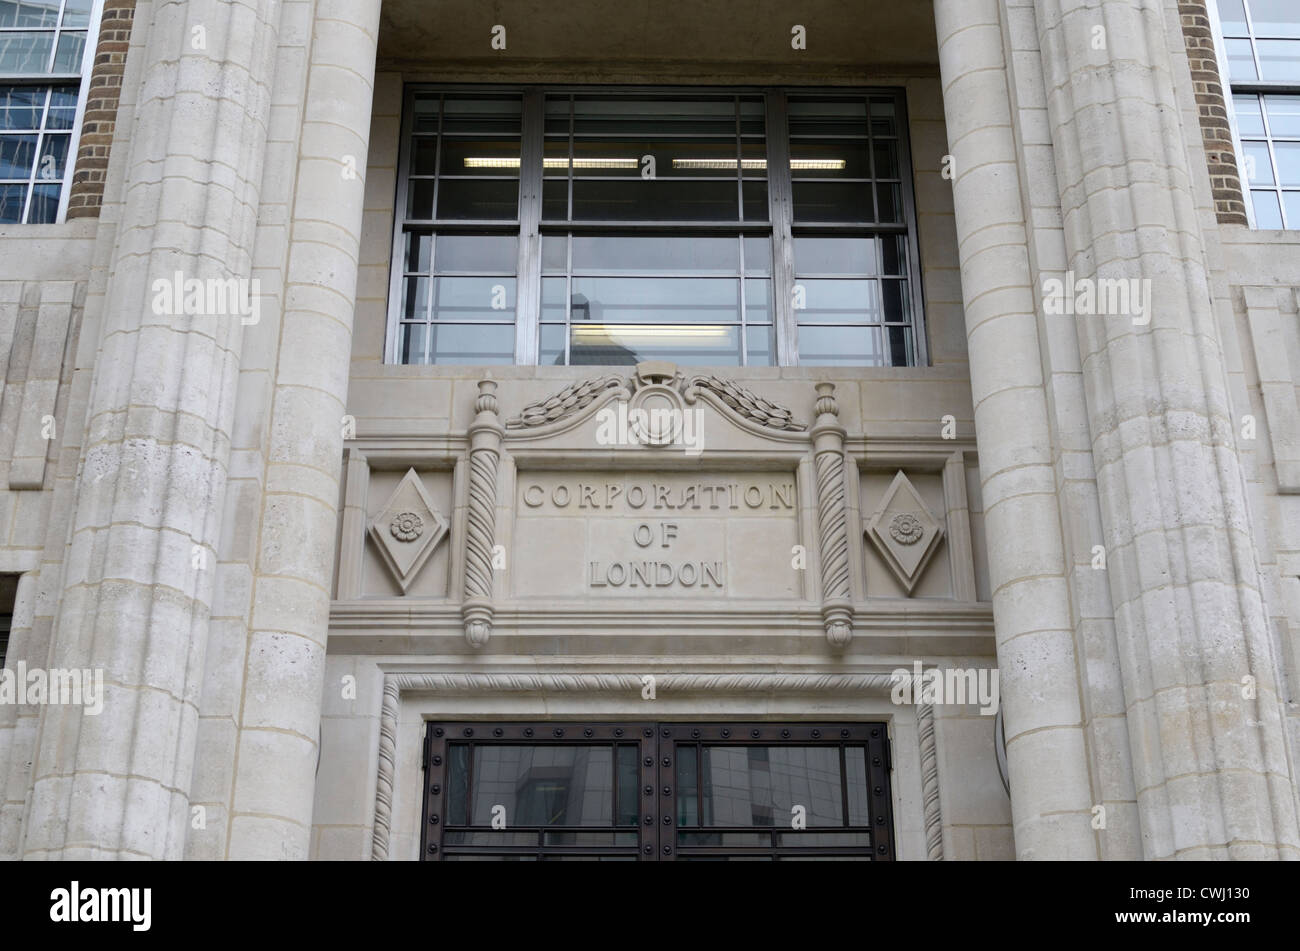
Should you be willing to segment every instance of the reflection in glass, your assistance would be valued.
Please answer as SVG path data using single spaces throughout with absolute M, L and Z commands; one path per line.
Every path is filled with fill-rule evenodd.
M 613 820 L 613 749 L 607 746 L 577 746 L 539 745 L 533 746 L 483 745 L 476 748 L 476 765 L 473 795 L 472 825 L 491 825 L 494 807 L 503 805 L 507 823 L 514 826 L 608 826 Z
M 844 820 L 838 748 L 833 747 L 761 746 L 703 746 L 702 769 L 704 825 L 733 826 L 788 826 L 795 806 L 803 806 L 809 826 L 842 825 Z

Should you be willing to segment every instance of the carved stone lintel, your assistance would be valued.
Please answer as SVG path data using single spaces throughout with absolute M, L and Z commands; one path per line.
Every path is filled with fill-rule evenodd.
M 479 381 L 479 392 L 476 403 L 477 416 L 469 428 L 470 448 L 468 499 L 465 537 L 464 581 L 462 613 L 466 640 L 474 647 L 483 647 L 490 639 L 494 611 L 492 601 L 494 573 L 492 558 L 494 543 L 497 476 L 502 430 L 497 414 L 496 383 L 490 380 Z
M 846 500 L 844 482 L 844 429 L 837 423 L 838 408 L 834 395 L 834 383 L 823 382 L 816 385 L 818 417 L 812 431 L 814 443 L 819 537 L 822 584 L 822 612 L 828 641 L 837 648 L 845 647 L 852 639 L 852 623 Z

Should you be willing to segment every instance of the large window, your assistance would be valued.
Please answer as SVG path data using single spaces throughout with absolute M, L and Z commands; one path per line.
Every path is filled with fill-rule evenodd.
M 569 88 L 501 90 L 411 87 L 407 94 L 390 300 L 389 362 L 422 364 L 619 365 L 655 358 L 695 365 L 913 365 L 925 359 L 903 98 L 895 91 L 699 90 L 613 91 Z
M 893 859 L 894 853 L 889 785 L 889 747 L 884 723 L 821 724 L 811 723 L 439 723 L 427 724 L 422 858 L 441 861 L 664 860 L 726 860 Z
M 75 158 L 74 145 L 79 129 L 78 101 L 91 53 L 88 37 L 97 24 L 97 4 L 92 0 L 0 0 L 0 223 L 50 223 L 60 220 L 66 206 L 66 194 Z
M 1237 132 L 1241 147 L 1241 166 L 1256 227 L 1263 229 L 1300 229 L 1300 0 L 1218 0 L 1218 10 Z

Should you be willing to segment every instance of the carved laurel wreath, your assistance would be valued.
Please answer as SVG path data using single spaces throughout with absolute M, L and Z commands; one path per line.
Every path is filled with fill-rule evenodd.
M 806 426 L 794 420 L 792 411 L 760 396 L 742 387 L 734 381 L 710 375 L 703 375 L 692 378 L 690 385 L 708 389 L 715 394 L 732 409 L 744 417 L 772 429 L 792 431 L 804 431 Z
M 411 512 L 403 512 L 394 516 L 390 525 L 390 533 L 398 540 L 404 542 L 410 542 L 420 537 L 423 531 L 423 520 L 418 514 Z
M 562 420 L 590 404 L 604 391 L 624 385 L 620 377 L 606 376 L 581 381 L 570 385 L 547 399 L 527 405 L 518 417 L 507 422 L 506 429 L 539 427 Z
M 889 530 L 891 535 L 899 544 L 910 545 L 917 543 L 923 536 L 925 532 L 924 525 L 914 513 L 899 513 L 891 521 Z

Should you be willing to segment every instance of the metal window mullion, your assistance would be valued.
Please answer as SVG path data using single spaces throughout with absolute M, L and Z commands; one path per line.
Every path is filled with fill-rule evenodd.
M 407 232 L 409 178 L 408 174 L 412 148 L 413 106 L 416 94 L 415 88 L 407 86 L 403 98 L 403 114 L 399 147 L 399 171 L 395 201 L 388 315 L 388 327 L 386 335 L 384 363 L 401 363 L 400 338 L 402 313 L 401 294 L 406 266 L 404 245 Z M 432 274 L 432 257 L 429 268 Z
M 765 94 L 768 168 L 769 213 L 772 229 L 773 250 L 772 273 L 773 319 L 776 335 L 777 366 L 793 366 L 798 364 L 797 323 L 792 300 L 794 286 L 792 230 L 792 193 L 789 140 L 785 95 L 781 90 L 770 89 Z
M 915 201 L 915 188 L 910 145 L 910 125 L 905 92 L 895 95 L 895 112 L 899 128 L 898 142 L 899 184 L 906 228 L 905 237 L 908 255 L 908 284 L 914 366 L 922 367 L 929 366 L 928 335 L 925 328 L 924 299 L 920 261 L 918 225 Z
M 45 97 L 37 131 L 32 163 L 29 172 L 24 207 L 20 221 L 28 224 L 36 183 L 36 177 L 41 164 L 41 155 L 44 147 L 50 107 L 52 99 L 53 87 L 48 85 L 45 89 Z
M 541 242 L 540 229 L 542 194 L 544 175 L 544 98 L 541 90 L 533 89 L 524 93 L 521 105 L 522 115 L 521 153 L 519 187 L 519 230 L 518 245 L 515 364 L 536 366 L 539 361 L 541 278 Z

